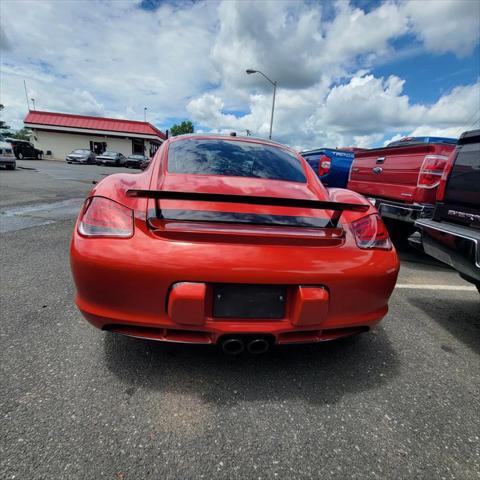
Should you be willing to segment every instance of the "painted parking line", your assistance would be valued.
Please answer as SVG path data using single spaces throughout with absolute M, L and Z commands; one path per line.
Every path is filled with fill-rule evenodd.
M 460 291 L 477 291 L 477 288 L 475 286 L 457 285 L 439 285 L 417 284 L 397 284 L 395 288 L 402 289 L 414 289 L 435 290 L 439 290 Z

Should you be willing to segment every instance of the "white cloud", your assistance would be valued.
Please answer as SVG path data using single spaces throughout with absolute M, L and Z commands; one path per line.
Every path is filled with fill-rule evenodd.
M 1 101 L 6 107 L 3 114 L 9 124 L 19 128 L 26 111 L 22 79 L 27 79 L 30 97 L 34 95 L 38 109 L 142 119 L 144 106 L 148 106 L 148 120 L 169 127 L 170 119 L 191 117 L 200 129 L 251 131 L 260 136 L 268 136 L 271 105 L 271 86 L 259 75 L 245 75 L 245 68 L 260 68 L 279 82 L 274 124 L 274 137 L 295 146 L 340 145 L 355 144 L 361 146 L 382 142 L 384 137 L 418 129 L 449 132 L 462 127 L 473 114 L 478 101 L 479 84 L 456 87 L 433 104 L 412 103 L 404 91 L 405 81 L 396 74 L 382 78 L 369 73 L 369 68 L 425 50 L 467 55 L 478 42 L 478 16 L 469 0 L 429 0 L 429 8 L 420 7 L 426 2 L 387 1 L 365 11 L 344 1 L 332 4 L 293 0 L 176 2 L 164 2 L 154 11 L 140 10 L 137 3 L 94 0 L 85 8 L 85 2 L 49 0 L 22 2 L 22 15 L 18 15 L 18 1 L 2 0 L 2 32 Z M 396 51 L 394 41 L 412 33 L 421 42 Z M 25 25 L 35 25 L 25 35 Z
M 404 11 L 410 22 L 412 30 L 424 43 L 428 50 L 439 53 L 452 52 L 459 56 L 465 56 L 472 52 L 480 37 L 480 2 L 476 0 L 430 0 L 426 1 L 408 0 L 403 5 Z
M 347 145 L 368 146 L 381 141 L 385 135 L 391 135 L 399 131 L 419 135 L 439 135 L 456 136 L 469 126 L 468 121 L 480 109 L 480 83 L 456 88 L 443 96 L 434 105 L 410 104 L 408 96 L 403 94 L 404 81 L 397 77 L 377 78 L 370 74 L 352 77 L 349 82 L 330 89 L 318 86 L 300 91 L 279 91 L 275 115 L 274 130 L 275 138 L 297 147 L 312 147 L 324 144 L 335 146 Z M 252 95 L 249 100 L 251 107 L 250 113 L 239 118 L 223 112 L 224 102 L 215 94 L 205 94 L 187 104 L 187 110 L 194 120 L 216 130 L 250 130 L 262 136 L 268 135 L 271 103 L 271 97 L 267 95 Z
M 35 92 L 37 108 L 78 113 L 95 113 L 122 117 L 128 112 L 138 119 L 142 118 L 144 105 L 149 107 L 150 120 L 160 122 L 171 116 L 183 116 L 185 112 L 185 99 L 203 89 L 205 85 L 218 80 L 217 74 L 208 58 L 208 53 L 214 41 L 215 29 L 216 5 L 208 3 L 188 4 L 181 8 L 165 4 L 154 12 L 138 10 L 133 3 L 94 1 L 86 9 L 84 2 L 56 1 L 22 2 L 22 15 L 18 14 L 18 2 L 2 1 L 2 22 L 11 48 L 2 55 L 2 102 L 6 105 L 5 114 L 20 118 L 24 116 L 24 104 L 23 79 L 26 79 L 30 93 Z M 25 25 L 35 26 L 25 35 Z M 11 106 L 17 113 L 19 108 L 23 110 L 21 114 L 13 113 Z
M 322 4 L 303 3 L 296 1 L 266 0 L 259 2 L 245 0 L 236 2 L 225 1 L 221 3 L 218 12 L 220 27 L 211 55 L 226 84 L 238 87 L 256 86 L 262 90 L 265 84 L 263 78 L 247 77 L 241 74 L 243 69 L 261 67 L 273 78 L 281 78 L 284 88 L 307 88 L 316 84 L 321 76 L 338 77 L 344 75 L 347 67 L 355 66 L 358 57 L 369 56 L 369 62 L 391 53 L 389 42 L 407 31 L 407 19 L 395 3 L 385 3 L 367 13 L 344 2 L 337 2 L 334 19 L 324 21 L 322 17 Z

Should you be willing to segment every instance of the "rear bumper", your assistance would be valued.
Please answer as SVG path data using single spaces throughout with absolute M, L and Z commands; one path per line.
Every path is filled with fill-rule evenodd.
M 126 161 L 125 163 L 125 167 L 130 168 L 140 168 L 140 163 L 142 162 L 130 161 Z
M 10 157 L 0 156 L 0 165 L 13 165 L 16 163 L 16 159 L 14 156 Z
M 74 163 L 85 164 L 90 163 L 91 160 L 89 159 L 76 159 L 66 157 L 66 162 L 70 163 Z
M 422 231 L 422 243 L 424 251 L 431 256 L 453 267 L 465 278 L 473 283 L 480 284 L 480 233 L 471 229 L 448 223 L 424 219 L 416 222 L 415 225 Z
M 131 239 L 86 239 L 74 232 L 71 248 L 71 267 L 77 290 L 76 303 L 87 320 L 98 328 L 138 337 L 169 341 L 197 343 L 217 343 L 219 338 L 228 334 L 268 334 L 275 343 L 315 342 L 328 340 L 371 328 L 385 316 L 388 310 L 388 300 L 395 286 L 399 265 L 396 251 L 360 250 L 350 245 L 309 247 L 228 243 L 180 242 L 155 238 L 153 234 L 139 228 Z M 288 290 L 284 318 L 275 319 L 213 318 L 212 284 L 285 285 Z M 193 289 L 176 303 L 172 299 L 175 286 L 184 283 L 202 285 L 197 290 Z M 327 305 L 314 305 L 319 300 L 318 289 L 329 291 Z M 299 291 L 304 288 L 314 288 L 304 295 Z
M 413 224 L 417 219 L 426 218 L 430 218 L 433 214 L 434 206 L 426 204 L 405 204 L 379 198 L 373 198 L 376 207 L 383 218 L 388 218 Z
M 116 165 L 120 162 L 109 160 L 96 160 L 96 163 L 100 165 Z

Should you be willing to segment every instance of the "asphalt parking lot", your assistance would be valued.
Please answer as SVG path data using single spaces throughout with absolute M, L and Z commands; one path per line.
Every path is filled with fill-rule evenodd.
M 80 204 L 94 181 L 121 169 L 44 161 L 19 161 L 17 171 L 0 171 L 1 306 L 0 479 L 132 479 L 215 478 L 228 479 L 321 478 L 480 479 L 480 294 L 450 269 L 404 246 L 399 252 L 402 264 L 398 285 L 390 301 L 390 312 L 378 328 L 355 341 L 278 348 L 262 356 L 227 357 L 214 347 L 163 344 L 122 337 L 98 331 L 84 321 L 74 305 L 74 290 L 69 268 L 68 251 L 71 229 Z

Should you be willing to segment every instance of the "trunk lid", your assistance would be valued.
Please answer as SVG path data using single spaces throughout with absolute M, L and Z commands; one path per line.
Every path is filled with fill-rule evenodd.
M 171 219 L 201 221 L 260 224 L 268 225 L 268 217 L 274 217 L 275 223 L 286 226 L 323 227 L 330 217 L 332 212 L 303 208 L 278 206 L 243 204 L 233 204 L 218 202 L 187 200 L 161 200 L 162 213 L 166 219 L 170 215 Z M 329 200 L 327 192 L 323 189 L 315 192 L 309 188 L 308 183 L 292 182 L 258 178 L 181 174 L 166 174 L 160 189 L 168 191 L 198 193 L 214 193 L 221 192 L 226 195 L 234 195 L 271 197 L 312 200 Z M 228 215 L 236 217 L 228 219 Z
M 162 179 L 157 188 L 162 190 L 198 193 L 214 193 L 221 192 L 225 194 L 281 197 L 316 200 L 328 200 L 328 195 L 325 189 L 319 188 L 314 191 L 306 183 L 247 177 L 233 177 L 217 175 L 181 174 L 177 174 L 167 173 Z
M 300 207 L 249 204 L 247 199 L 244 203 L 231 204 L 227 202 L 167 199 L 158 200 L 150 199 L 149 204 L 150 212 L 153 205 L 156 209 L 158 215 L 153 216 L 149 213 L 149 223 L 157 235 L 166 238 L 181 240 L 213 241 L 251 243 L 318 245 L 338 245 L 344 242 L 344 232 L 341 227 L 333 228 L 328 227 L 333 212 L 329 210 L 322 210 Z M 156 188 L 163 191 L 198 193 L 219 193 L 235 196 L 288 198 L 297 200 L 330 201 L 327 191 L 321 186 L 314 191 L 305 183 L 246 177 L 234 177 L 167 173 L 160 181 Z

